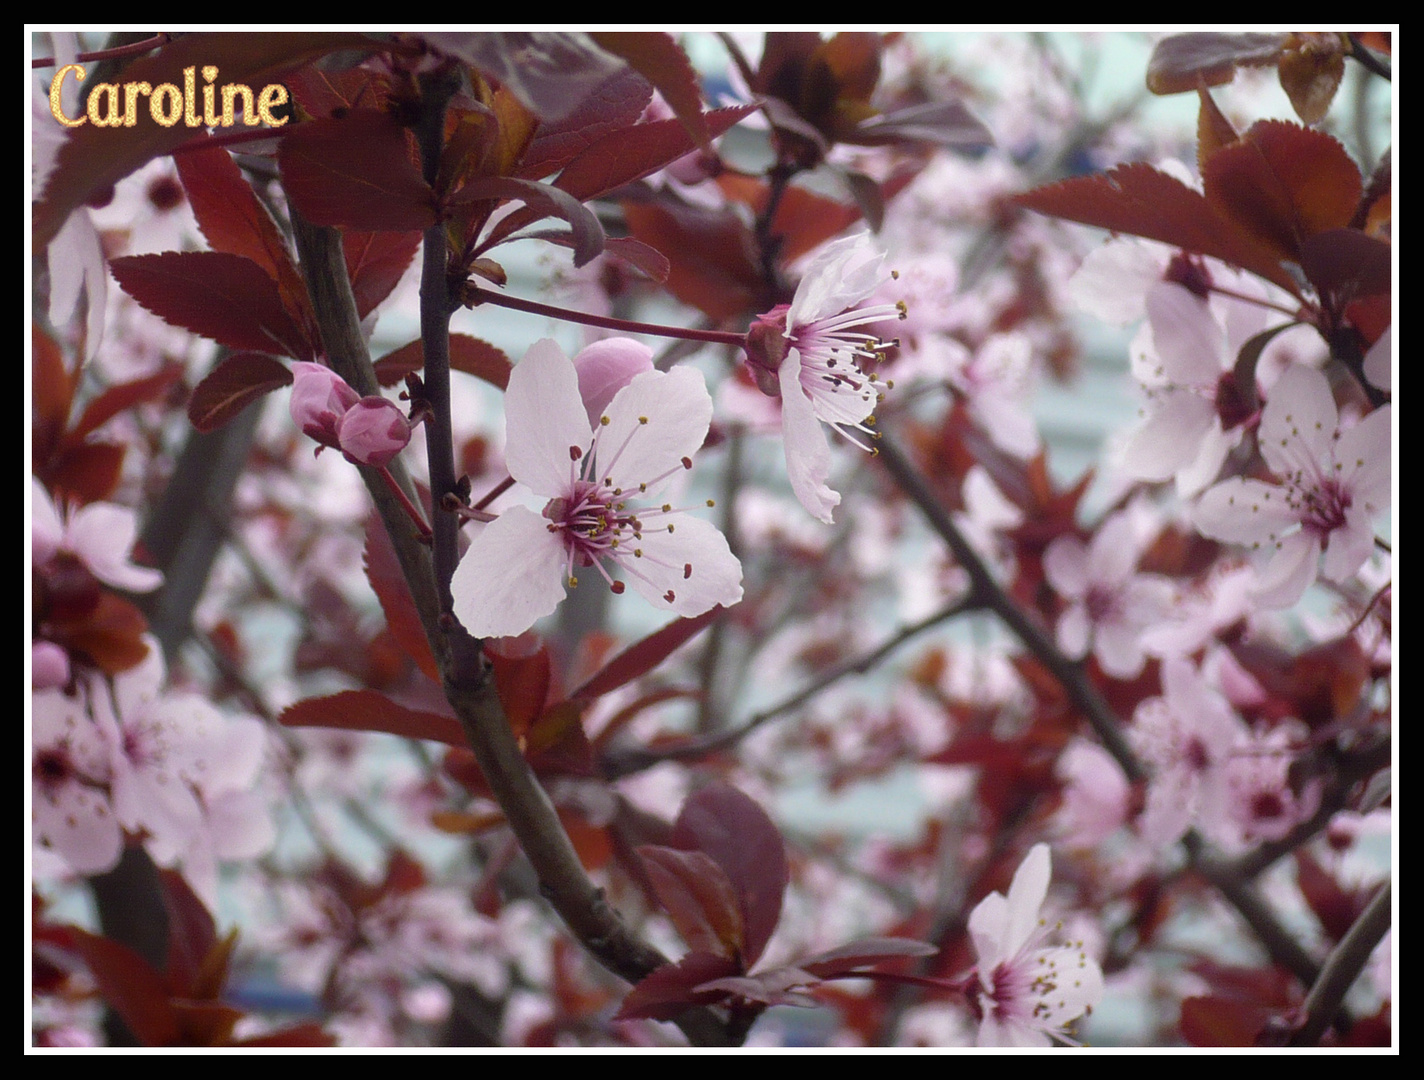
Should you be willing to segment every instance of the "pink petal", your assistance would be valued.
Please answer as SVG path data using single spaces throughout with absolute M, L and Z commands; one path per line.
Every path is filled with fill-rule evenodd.
M 1046 577 L 1056 592 L 1066 599 L 1074 600 L 1082 598 L 1086 593 L 1089 585 L 1088 550 L 1076 537 L 1066 535 L 1055 538 L 1044 551 L 1043 564 Z
M 619 560 L 629 571 L 626 582 L 655 607 L 688 617 L 702 614 L 718 604 L 730 607 L 742 598 L 741 567 L 720 531 L 706 520 L 679 513 L 673 522 L 674 532 L 647 529 L 639 543 L 643 557 Z
M 614 396 L 637 375 L 653 370 L 652 351 L 649 347 L 631 338 L 613 337 L 594 342 L 573 357 L 573 363 L 578 375 L 579 386 L 586 410 L 590 429 L 596 426 Z
M 1076 601 L 1060 615 L 1056 629 L 1056 640 L 1059 647 L 1066 656 L 1075 660 L 1082 659 L 1088 652 L 1093 630 L 1085 604 Z
M 136 566 L 129 561 L 129 555 L 137 533 L 136 515 L 132 510 L 109 503 L 91 503 L 74 512 L 70 519 L 67 531 L 68 544 L 99 580 L 116 588 L 137 592 L 151 591 L 162 583 L 163 575 L 158 570 Z
M 498 519 L 484 527 L 460 561 L 451 582 L 454 614 L 470 634 L 479 638 L 515 636 L 530 628 L 538 619 L 552 613 L 564 596 L 567 554 L 560 538 L 549 532 L 544 518 L 524 506 L 514 506 L 503 512 Z
M 794 493 L 805 509 L 826 524 L 832 523 L 832 509 L 840 503 L 840 496 L 826 485 L 831 465 L 830 449 L 811 402 L 799 384 L 801 367 L 798 351 L 791 349 L 778 372 L 781 390 L 783 437 L 789 479 Z
M 1216 485 L 1205 493 L 1197 504 L 1192 516 L 1198 531 L 1209 538 L 1236 543 L 1267 542 L 1299 522 L 1299 514 L 1286 505 L 1285 489 L 1258 481 L 1234 478 Z
M 1319 567 L 1320 542 L 1313 534 L 1302 531 L 1287 537 L 1280 542 L 1277 550 L 1261 573 L 1254 594 L 1259 604 L 1269 608 L 1283 608 L 1293 606 L 1317 578 Z
M 1263 412 L 1258 435 L 1260 451 L 1273 472 L 1282 476 L 1303 470 L 1308 477 L 1329 457 L 1338 425 L 1338 412 L 1326 378 L 1320 371 L 1295 363 L 1274 384 Z
M 579 456 L 588 450 L 592 436 L 573 364 L 552 339 L 542 339 L 531 346 L 521 361 L 512 368 L 505 396 L 506 434 L 505 456 L 510 475 L 539 495 L 556 498 L 568 488 L 576 449 Z
M 1042 842 L 1033 846 L 1016 871 L 1007 896 L 1008 920 L 1005 931 L 1005 944 L 1009 953 L 1015 953 L 1025 946 L 1038 928 L 1039 913 L 1046 897 L 1051 875 L 1051 860 L 1048 846 Z
M 1189 390 L 1170 390 L 1163 392 L 1156 410 L 1135 429 L 1129 438 L 1123 452 L 1124 467 L 1132 477 L 1153 482 L 1165 481 L 1189 466 L 1201 452 L 1202 443 L 1216 416 L 1213 403 Z
M 1213 386 L 1223 371 L 1224 333 L 1205 302 L 1180 284 L 1162 281 L 1156 284 L 1147 292 L 1146 305 L 1153 332 L 1153 341 L 1165 374 L 1171 382 L 1193 387 Z

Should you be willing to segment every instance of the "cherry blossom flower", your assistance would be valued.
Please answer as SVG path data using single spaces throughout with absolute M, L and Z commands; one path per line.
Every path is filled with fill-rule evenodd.
M 34 836 L 37 844 L 58 854 L 76 873 L 95 874 L 111 869 L 118 861 L 122 848 L 122 833 L 108 794 L 109 766 L 104 739 L 85 713 L 82 702 L 55 689 L 35 693 L 32 700 L 33 727 L 32 754 Z
M 1279 482 L 1237 478 L 1227 480 L 1206 491 L 1195 509 L 1194 521 L 1202 535 L 1273 551 L 1253 595 L 1265 606 L 1277 608 L 1293 606 L 1319 575 L 1340 583 L 1360 570 L 1374 546 L 1373 519 L 1390 505 L 1391 408 L 1378 408 L 1350 429 L 1340 429 L 1338 412 L 1325 375 L 1308 367 L 1294 365 L 1276 383 L 1262 415 L 1258 441 L 1261 455 Z
M 1149 414 L 1132 432 L 1123 451 L 1127 472 L 1141 480 L 1162 481 L 1175 477 L 1178 495 L 1192 498 L 1215 480 L 1227 456 L 1240 442 L 1256 411 L 1239 390 L 1233 368 L 1239 348 L 1265 325 L 1262 309 L 1234 303 L 1225 326 L 1204 299 L 1176 281 L 1159 281 L 1147 291 L 1146 304 L 1153 349 L 1133 348 L 1133 370 L 1149 396 Z
M 508 508 L 476 537 L 457 568 L 451 584 L 454 614 L 477 637 L 515 636 L 555 609 L 581 568 L 592 567 L 620 594 L 625 583 L 614 580 L 606 563 L 622 570 L 635 590 L 656 607 L 687 617 L 739 601 L 742 593 L 740 564 L 714 526 L 668 503 L 638 506 L 634 498 L 650 497 L 690 466 L 711 422 L 712 404 L 700 372 L 690 368 L 638 374 L 615 395 L 591 431 L 575 368 L 554 341 L 537 341 L 511 374 L 505 401 L 507 425 L 506 459 L 511 476 L 547 502 L 541 514 L 521 505 Z
M 757 318 L 747 336 L 747 351 L 753 373 L 764 392 L 781 397 L 783 438 L 791 487 L 804 508 L 827 524 L 841 497 L 825 484 L 830 472 L 830 449 L 820 423 L 851 427 L 875 438 L 873 411 L 881 397 L 875 375 L 863 372 L 860 362 L 876 360 L 885 345 L 863 328 L 901 317 L 903 308 L 892 303 L 855 308 L 873 294 L 884 280 L 883 255 L 872 247 L 866 234 L 859 233 L 825 245 L 808 266 L 789 306 L 779 306 Z
M 1084 951 L 1081 943 L 1044 948 L 1049 929 L 1039 915 L 1050 883 L 1051 863 L 1048 845 L 1040 843 L 1032 848 L 1014 875 L 1007 897 L 993 891 L 972 910 L 967 923 L 977 957 L 976 980 L 970 991 L 970 1002 L 979 1020 L 978 1046 L 1047 1047 L 1054 1040 L 1073 1042 L 1065 1034 L 1066 1026 L 1087 1013 L 1100 1001 L 1104 989 L 1101 968 Z
M 1152 771 L 1139 828 L 1148 843 L 1161 849 L 1175 843 L 1194 825 L 1215 840 L 1225 840 L 1237 832 L 1231 822 L 1231 760 L 1247 743 L 1249 735 L 1242 721 L 1224 698 L 1211 687 L 1188 659 L 1169 659 L 1162 663 L 1163 696 L 1145 700 L 1136 709 L 1131 736 L 1138 752 Z
M 149 592 L 162 584 L 163 576 L 158 570 L 137 566 L 130 561 L 131 550 L 137 535 L 137 515 L 130 509 L 106 502 L 94 502 L 68 511 L 62 516 L 39 479 L 32 478 L 32 559 L 35 568 L 42 571 L 52 567 L 57 559 L 70 558 L 78 561 L 98 580 L 115 588 L 133 592 Z
M 289 408 L 294 422 L 310 437 L 319 443 L 316 453 L 329 446 L 340 449 L 349 461 L 376 467 L 388 465 L 410 442 L 411 423 L 396 404 L 378 395 L 362 397 L 338 375 L 323 365 L 297 361 L 293 366 L 294 383 Z
M 1160 621 L 1170 607 L 1173 591 L 1170 582 L 1155 575 L 1135 574 L 1139 548 L 1130 516 L 1124 511 L 1105 520 L 1087 547 L 1074 536 L 1059 536 L 1044 552 L 1044 568 L 1048 581 L 1068 603 L 1057 624 L 1057 642 L 1067 656 L 1079 660 L 1091 649 L 1104 671 L 1117 678 L 1134 678 L 1141 670 L 1145 659 L 1142 637 L 1144 629 Z

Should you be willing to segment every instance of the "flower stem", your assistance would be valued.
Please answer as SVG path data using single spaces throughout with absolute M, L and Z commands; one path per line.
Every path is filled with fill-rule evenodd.
M 387 467 L 383 466 L 378 469 L 388 487 L 414 523 L 423 539 L 430 540 L 433 534 L 418 510 L 392 475 Z
M 726 345 L 738 348 L 745 347 L 745 335 L 727 331 L 703 330 L 654 324 L 580 312 L 506 295 L 482 288 L 473 288 L 476 299 L 470 304 L 487 303 L 511 309 L 605 329 Z
M 119 58 L 146 53 L 168 43 L 170 35 L 166 33 L 159 33 L 151 37 L 127 45 L 86 53 L 80 53 L 75 58 L 75 62 L 84 63 L 114 58 Z M 32 69 L 54 66 L 57 61 L 54 57 L 32 59 Z

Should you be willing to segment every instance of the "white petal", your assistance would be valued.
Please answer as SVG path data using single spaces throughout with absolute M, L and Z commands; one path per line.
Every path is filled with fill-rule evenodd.
M 575 368 L 553 339 L 542 339 L 534 344 L 511 372 L 505 396 L 506 436 L 505 456 L 510 475 L 537 494 L 555 498 L 568 487 L 574 446 L 581 455 L 589 447 L 591 435 Z
M 690 459 L 703 445 L 714 408 L 702 374 L 693 367 L 679 367 L 669 372 L 651 371 L 636 376 L 614 396 L 605 412 L 610 421 L 598 434 L 597 466 L 600 480 L 611 479 L 612 487 L 634 492 L 640 484 L 650 484 L 659 477 L 681 470 L 684 457 Z
M 1051 876 L 1051 860 L 1048 846 L 1042 842 L 1033 846 L 1015 873 L 1007 896 L 1008 910 L 1008 921 L 1005 933 L 1005 942 L 1008 953 L 1015 953 L 1025 945 L 1038 927 L 1039 913 L 1046 896 Z
M 1046 577 L 1054 589 L 1062 596 L 1068 599 L 1081 599 L 1086 593 L 1089 585 L 1088 558 L 1087 548 L 1075 536 L 1063 535 L 1054 539 L 1044 552 L 1043 565 Z
M 1270 468 L 1280 476 L 1304 469 L 1308 475 L 1328 459 L 1338 424 L 1338 412 L 1325 374 L 1303 365 L 1294 364 L 1273 385 L 1263 413 L 1258 434 L 1260 450 Z
M 1283 608 L 1293 606 L 1316 579 L 1319 568 L 1320 543 L 1315 535 L 1302 531 L 1285 538 L 1261 574 L 1253 594 L 1260 604 L 1268 608 Z
M 1144 316 L 1144 283 L 1159 279 L 1167 257 L 1167 250 L 1158 244 L 1149 245 L 1136 240 L 1118 239 L 1109 242 L 1089 253 L 1067 285 L 1068 296 L 1086 313 L 1109 324 L 1125 326 Z
M 830 449 L 810 401 L 800 385 L 801 364 L 797 350 L 791 349 L 778 371 L 781 391 L 783 436 L 789 479 L 794 493 L 809 513 L 828 524 L 832 523 L 832 509 L 841 502 L 839 494 L 829 489 L 825 482 L 830 472 L 831 458 Z
M 1191 499 L 1204 490 L 1216 480 L 1228 455 L 1240 441 L 1243 430 L 1238 427 L 1229 432 L 1223 431 L 1219 416 L 1212 414 L 1208 428 L 1200 442 L 1196 458 L 1176 472 L 1176 491 L 1182 499 Z
M 1332 581 L 1343 582 L 1357 572 L 1369 556 L 1374 546 L 1374 536 L 1369 513 L 1362 508 L 1351 507 L 1346 513 L 1346 525 L 1332 530 L 1329 535 L 1320 569 L 1321 574 Z
M 1167 375 L 1173 382 L 1194 387 L 1213 386 L 1223 371 L 1224 332 L 1213 316 L 1206 302 L 1181 285 L 1173 282 L 1158 282 L 1147 293 L 1146 305 L 1153 331 L 1154 345 Z
M 1264 542 L 1282 533 L 1299 521 L 1299 516 L 1286 505 L 1285 489 L 1258 481 L 1234 478 L 1216 485 L 1205 493 L 1195 507 L 1192 518 L 1197 530 L 1209 538 L 1236 543 Z
M 860 232 L 825 245 L 807 267 L 788 311 L 788 328 L 838 314 L 865 299 L 880 283 L 883 276 L 880 269 L 884 256 L 875 250 L 866 233 Z
M 91 503 L 74 512 L 68 526 L 67 539 L 75 554 L 79 556 L 98 579 L 116 588 L 137 592 L 149 591 L 158 587 L 163 581 L 162 573 L 154 569 L 139 567 L 129 562 L 129 555 L 137 533 L 136 515 L 132 510 L 109 503 Z
M 1158 482 L 1167 480 L 1189 465 L 1201 451 L 1202 442 L 1216 416 L 1213 403 L 1189 390 L 1163 391 L 1155 411 L 1130 434 L 1122 457 L 1129 475 L 1137 479 Z
M 476 537 L 458 565 L 451 582 L 454 614 L 470 634 L 479 638 L 515 636 L 530 628 L 536 620 L 552 613 L 564 596 L 564 580 L 567 557 L 563 541 L 546 527 L 550 523 L 527 507 L 515 506 L 505 511 Z
M 1094 654 L 1104 672 L 1113 677 L 1123 679 L 1135 678 L 1141 671 L 1145 660 L 1141 635 L 1142 625 L 1124 621 L 1100 622 L 1094 629 Z
M 621 557 L 619 563 L 637 572 L 628 574 L 627 582 L 654 606 L 687 617 L 702 614 L 718 604 L 730 607 L 742 598 L 741 567 L 720 531 L 707 521 L 684 514 L 672 515 L 673 532 L 647 530 L 638 544 L 644 555 L 640 558 Z M 675 599 L 666 599 L 670 592 Z
M 1391 481 L 1392 406 L 1387 405 L 1373 411 L 1354 426 L 1343 432 L 1335 445 L 1334 459 L 1341 466 L 1335 478 L 1347 487 L 1355 503 L 1368 503 L 1372 514 L 1384 511 L 1391 503 Z
M 1390 393 L 1392 389 L 1392 324 L 1381 335 L 1365 355 L 1362 370 L 1366 380 L 1379 389 Z
M 1088 555 L 1088 576 L 1091 582 L 1102 585 L 1119 586 L 1132 576 L 1139 555 L 1137 537 L 1131 520 L 1127 513 L 1115 513 L 1101 524 L 1090 545 Z
M 59 550 L 64 540 L 64 529 L 57 510 L 46 489 L 38 479 L 32 477 L 32 563 L 37 567 L 45 565 Z
M 1003 895 L 995 891 L 986 896 L 970 913 L 967 926 L 974 945 L 978 968 L 987 978 L 996 966 L 1012 953 L 1007 947 L 1007 930 L 1009 918 L 1007 901 Z
M 1085 604 L 1080 601 L 1072 604 L 1061 614 L 1056 627 L 1056 641 L 1061 651 L 1069 658 L 1075 660 L 1082 659 L 1087 653 L 1092 636 L 1092 624 L 1089 618 Z

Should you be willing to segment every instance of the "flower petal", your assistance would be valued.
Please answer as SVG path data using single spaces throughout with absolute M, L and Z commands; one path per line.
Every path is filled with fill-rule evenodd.
M 568 486 L 574 446 L 580 455 L 589 449 L 591 434 L 575 368 L 552 338 L 535 342 L 511 372 L 505 396 L 506 434 L 505 456 L 510 475 L 537 494 L 555 498 Z
M 841 502 L 839 494 L 829 488 L 825 482 L 829 476 L 831 463 L 830 449 L 810 400 L 802 389 L 800 381 L 801 364 L 798 351 L 791 349 L 778 371 L 781 392 L 783 436 L 789 478 L 793 491 L 803 506 L 815 517 L 827 524 L 832 523 L 832 509 Z
M 1338 412 L 1325 374 L 1303 365 L 1294 364 L 1273 385 L 1263 411 L 1258 435 L 1260 452 L 1274 473 L 1284 476 L 1303 471 L 1307 477 L 1315 475 L 1321 462 L 1328 459 L 1338 425 Z
M 1285 538 L 1278 544 L 1278 549 L 1261 573 L 1254 594 L 1259 604 L 1269 608 L 1283 608 L 1293 606 L 1317 578 L 1319 566 L 1320 541 L 1314 534 L 1302 531 Z
M 644 556 L 636 558 L 620 558 L 621 565 L 635 572 L 629 574 L 629 584 L 655 607 L 688 617 L 702 614 L 718 604 L 730 607 L 742 598 L 741 567 L 722 534 L 710 522 L 680 513 L 676 518 L 673 532 L 651 530 L 645 531 L 639 544 Z
M 633 492 L 645 483 L 652 492 L 665 481 L 658 479 L 681 471 L 684 459 L 690 459 L 703 445 L 714 408 L 702 374 L 693 367 L 679 367 L 669 372 L 650 371 L 636 376 L 614 396 L 604 413 L 610 421 L 598 434 L 597 466 L 600 480 L 609 480 L 613 487 Z
M 1153 342 L 1165 373 L 1172 382 L 1194 387 L 1206 387 L 1214 384 L 1223 371 L 1224 333 L 1205 302 L 1179 283 L 1162 281 L 1154 285 L 1147 293 L 1146 305 L 1153 331 Z
M 567 556 L 561 539 L 548 530 L 548 522 L 527 507 L 514 506 L 505 511 L 476 537 L 457 567 L 451 582 L 453 612 L 471 635 L 481 637 L 515 636 L 530 628 L 537 619 L 552 613 L 563 598 Z
M 1270 540 L 1299 521 L 1299 515 L 1287 505 L 1285 492 L 1279 487 L 1258 481 L 1234 478 L 1216 485 L 1205 493 L 1195 507 L 1192 518 L 1197 530 L 1209 538 L 1236 543 L 1250 543 Z

